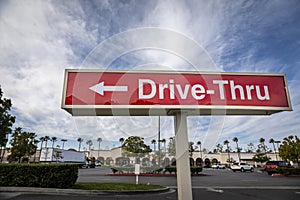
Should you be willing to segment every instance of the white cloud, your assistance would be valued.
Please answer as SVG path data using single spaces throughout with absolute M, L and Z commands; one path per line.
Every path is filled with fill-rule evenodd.
M 62 91 L 64 69 L 71 64 L 70 60 L 76 60 L 76 56 L 73 51 L 68 40 L 71 34 L 76 34 L 73 39 L 76 38 L 83 43 L 94 43 L 95 39 L 92 33 L 85 31 L 85 26 L 84 21 L 73 20 L 72 16 L 68 16 L 56 9 L 54 5 L 46 1 L 23 1 L 22 3 L 11 1 L 2 9 L 0 21 L 0 26 L 1 34 L 0 41 L 1 45 L 0 52 L 0 66 L 1 85 L 7 97 L 12 99 L 14 111 L 17 116 L 16 126 L 20 126 L 33 131 L 40 135 L 44 135 L 48 134 L 66 136 L 75 131 L 74 130 L 70 117 L 60 109 L 61 95 Z M 61 132 L 66 130 L 65 126 L 69 126 L 69 132 Z
M 294 133 L 300 128 L 298 124 L 300 99 L 298 94 L 299 88 L 299 69 L 275 54 L 281 46 L 277 42 L 274 49 L 268 49 L 268 37 L 275 37 L 277 41 L 286 41 L 291 31 L 285 27 L 284 21 L 294 21 L 290 19 L 298 8 L 290 3 L 277 2 L 262 6 L 252 1 L 230 3 L 221 1 L 214 2 L 186 1 L 156 1 L 148 2 L 146 6 L 137 2 L 120 3 L 116 1 L 102 1 L 98 4 L 92 5 L 74 1 L 67 1 L 60 3 L 45 1 L 10 1 L 1 4 L 0 21 L 0 83 L 5 96 L 12 99 L 14 114 L 18 115 L 16 125 L 34 131 L 41 136 L 46 134 L 74 140 L 78 137 L 95 138 L 99 136 L 106 140 L 115 141 L 130 134 L 135 134 L 143 136 L 149 141 L 154 138 L 157 131 L 157 117 L 134 118 L 118 117 L 72 117 L 64 111 L 60 109 L 63 74 L 65 68 L 77 68 L 87 55 L 97 44 L 113 34 L 133 28 L 158 27 L 181 33 L 205 48 L 218 66 L 207 68 L 203 66 L 202 70 L 219 71 L 289 72 L 288 77 L 294 111 L 263 117 L 226 117 L 224 122 L 222 117 L 189 117 L 189 138 L 196 141 L 201 140 L 210 149 L 218 142 L 238 136 L 241 143 L 255 142 L 262 134 L 266 139 L 270 137 L 280 139 L 288 134 Z M 111 66 L 120 69 L 162 69 L 153 64 L 164 65 L 165 69 L 186 70 L 194 70 L 192 66 L 179 56 L 168 52 L 156 49 L 144 49 L 121 56 L 116 62 L 120 66 Z M 166 139 L 174 135 L 174 127 L 172 117 L 165 117 L 162 128 L 162 137 Z M 173 38 L 161 38 L 167 46 L 176 48 L 188 53 L 193 53 L 194 49 L 188 49 L 185 43 L 181 43 Z M 129 42 L 138 42 L 137 38 L 127 38 Z M 196 54 L 190 57 L 200 60 Z M 280 30 L 281 25 L 286 28 Z M 129 65 L 123 66 L 125 61 Z M 119 50 L 125 47 L 119 46 Z

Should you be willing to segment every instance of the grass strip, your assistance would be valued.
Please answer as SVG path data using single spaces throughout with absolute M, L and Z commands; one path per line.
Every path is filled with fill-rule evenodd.
M 158 185 L 153 185 L 141 184 L 135 185 L 137 184 L 119 183 L 94 183 L 78 182 L 72 187 L 73 189 L 92 190 L 96 190 L 115 191 L 132 191 L 145 190 L 162 189 L 166 188 L 166 187 Z

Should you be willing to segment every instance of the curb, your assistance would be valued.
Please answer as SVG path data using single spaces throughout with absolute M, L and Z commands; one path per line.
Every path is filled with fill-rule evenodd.
M 107 194 L 105 195 L 114 194 L 132 194 L 151 193 L 157 193 L 168 192 L 171 188 L 167 187 L 163 189 L 141 190 L 132 191 L 132 190 L 115 191 L 111 190 L 90 190 L 72 189 L 68 189 L 48 188 L 44 188 L 24 187 L 0 187 L 0 193 L 3 192 L 18 192 L 25 193 L 44 194 L 48 194 L 69 195 L 75 195 L 73 194 L 85 196 L 88 195 L 100 195 Z
M 275 174 L 270 175 L 273 177 L 283 177 L 296 178 L 300 178 L 300 175 L 286 175 L 274 173 Z
M 178 175 L 176 174 L 152 174 L 142 173 L 137 176 L 141 177 L 143 176 L 144 177 L 175 177 Z M 111 174 L 106 174 L 106 176 L 136 176 L 136 174 L 132 173 L 115 173 L 117 174 L 109 173 Z M 211 175 L 203 174 L 191 174 L 191 176 L 209 176 Z

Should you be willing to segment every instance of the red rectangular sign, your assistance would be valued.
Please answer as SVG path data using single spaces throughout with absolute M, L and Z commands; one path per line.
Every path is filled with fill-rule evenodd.
M 74 115 L 168 115 L 169 111 L 181 109 L 187 110 L 196 115 L 201 114 L 207 115 L 216 114 L 236 115 L 253 114 L 270 114 L 285 110 L 292 110 L 288 93 L 285 74 L 227 73 L 208 73 L 186 72 L 145 71 L 112 71 L 78 70 L 66 70 L 62 104 L 62 108 Z

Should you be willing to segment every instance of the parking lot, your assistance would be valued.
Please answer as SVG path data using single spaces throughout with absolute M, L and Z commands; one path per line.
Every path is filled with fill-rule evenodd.
M 256 169 L 253 173 L 249 172 L 233 172 L 227 169 L 204 169 L 202 173 L 203 176 L 192 176 L 192 185 L 193 199 L 226 200 L 238 199 L 249 200 L 265 199 L 280 200 L 296 200 L 300 199 L 300 177 L 282 177 L 270 176 L 266 173 L 262 173 Z M 151 177 L 141 176 L 139 179 L 141 183 L 162 185 L 170 187 L 170 191 L 159 193 L 140 193 L 136 194 L 116 193 L 104 193 L 100 195 L 93 196 L 89 195 L 51 194 L 25 193 L 0 193 L 0 199 L 23 200 L 37 200 L 41 199 L 46 200 L 61 200 L 90 200 L 94 199 L 105 200 L 137 200 L 141 199 L 146 200 L 154 200 L 177 199 L 177 185 L 176 176 L 168 177 Z M 96 168 L 80 169 L 79 172 L 78 182 L 116 182 L 135 183 L 135 176 L 111 176 L 107 175 L 112 172 L 109 167 L 98 167 Z
M 236 187 L 255 188 L 261 187 L 265 188 L 286 187 L 300 187 L 300 177 L 280 177 L 270 176 L 266 173 L 263 173 L 256 169 L 253 173 L 249 172 L 233 172 L 228 169 L 220 169 L 204 168 L 202 174 L 205 176 L 192 176 L 192 188 L 201 187 L 228 187 L 232 188 Z M 100 168 L 88 169 L 80 169 L 79 174 L 78 182 L 118 182 L 135 183 L 135 176 L 108 176 L 109 173 L 112 173 L 109 167 L 98 167 Z M 139 179 L 140 183 L 148 184 L 154 184 L 167 186 L 173 188 L 177 188 L 177 183 L 176 176 L 172 177 L 152 177 L 140 176 Z
M 253 173 L 249 172 L 234 172 L 228 169 L 217 169 L 207 168 L 202 171 L 203 176 L 192 176 L 193 199 L 201 198 L 218 199 L 242 199 L 246 200 L 263 199 L 270 199 L 274 200 L 285 199 L 300 199 L 300 177 L 282 177 L 270 176 L 266 173 L 256 169 Z M 78 181 L 109 182 L 120 182 L 135 183 L 135 177 L 125 176 L 108 176 L 107 174 L 112 172 L 109 168 L 105 168 L 88 169 L 84 169 L 80 170 L 80 175 Z M 161 194 L 154 197 L 158 199 L 177 199 L 177 183 L 176 176 L 172 177 L 147 177 L 143 176 L 139 178 L 140 183 L 149 184 L 156 184 L 170 187 L 173 191 L 166 195 Z M 137 195 L 136 198 L 132 196 L 130 199 L 137 199 L 141 196 Z M 143 199 L 147 199 L 147 195 L 143 195 Z M 150 199 L 154 198 L 152 194 L 149 198 Z

